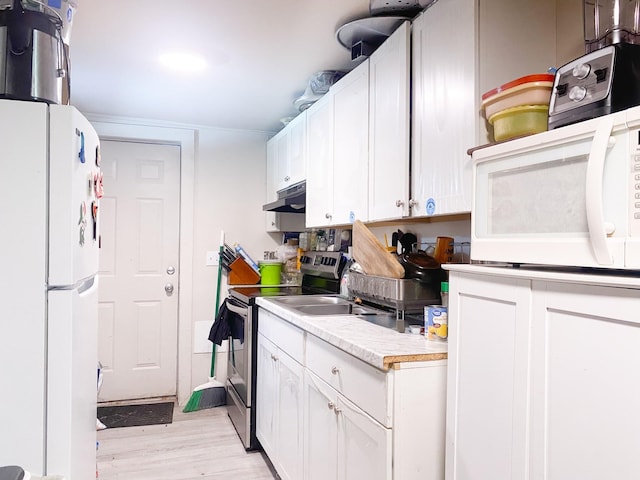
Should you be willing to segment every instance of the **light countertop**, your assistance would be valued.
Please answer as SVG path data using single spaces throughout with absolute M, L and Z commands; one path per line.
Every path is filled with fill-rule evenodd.
M 519 268 L 504 264 L 445 264 L 442 268 L 451 271 L 469 274 L 489 275 L 503 277 L 522 278 L 533 280 L 590 285 L 640 289 L 640 272 L 631 270 L 597 269 L 590 268 L 523 265 Z
M 424 336 L 407 333 L 400 333 L 391 329 L 370 323 L 354 315 L 304 316 L 264 297 L 258 297 L 255 302 L 261 307 L 307 332 L 352 355 L 375 367 L 385 370 L 392 368 L 400 368 L 400 364 L 411 362 L 421 362 L 447 359 L 447 342 L 428 341 Z

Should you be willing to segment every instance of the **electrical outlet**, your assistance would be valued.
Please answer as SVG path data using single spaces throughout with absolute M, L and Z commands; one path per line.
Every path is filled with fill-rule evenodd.
M 218 266 L 219 262 L 219 257 L 218 252 L 214 251 L 207 251 L 206 254 L 206 265 L 209 266 Z

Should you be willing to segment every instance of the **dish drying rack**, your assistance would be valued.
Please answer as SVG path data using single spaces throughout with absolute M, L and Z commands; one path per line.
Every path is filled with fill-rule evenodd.
M 414 279 L 399 279 L 369 275 L 362 273 L 350 271 L 347 277 L 347 286 L 350 296 L 357 297 L 371 304 L 389 308 L 395 311 L 396 321 L 396 330 L 403 334 L 405 330 L 405 313 L 421 313 L 426 305 L 440 304 L 440 294 L 433 287 L 421 283 Z

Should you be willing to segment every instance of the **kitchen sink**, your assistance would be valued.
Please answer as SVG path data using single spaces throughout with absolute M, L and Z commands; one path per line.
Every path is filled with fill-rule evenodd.
M 365 321 L 384 327 L 392 329 L 396 329 L 398 325 L 395 313 L 369 306 L 356 303 L 337 296 L 310 295 L 310 296 L 303 295 L 301 296 L 279 297 L 272 298 L 271 301 L 278 303 L 286 308 L 296 312 L 302 316 L 325 317 L 340 315 L 353 315 Z
M 308 306 L 312 305 L 349 304 L 350 302 L 343 298 L 336 296 L 310 295 L 300 295 L 296 296 L 277 297 L 273 298 L 276 302 L 291 306 L 296 306 L 301 305 Z
M 294 307 L 295 310 L 305 315 L 312 315 L 316 316 L 327 315 L 340 315 L 351 314 L 376 315 L 378 310 L 376 310 L 348 302 L 344 303 L 311 305 L 299 305 Z

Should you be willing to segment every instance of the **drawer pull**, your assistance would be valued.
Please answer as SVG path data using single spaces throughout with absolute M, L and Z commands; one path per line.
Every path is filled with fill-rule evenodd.
M 331 372 L 333 375 L 337 375 L 340 371 L 338 367 L 334 366 L 333 368 L 332 366 Z

